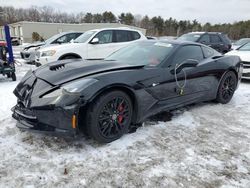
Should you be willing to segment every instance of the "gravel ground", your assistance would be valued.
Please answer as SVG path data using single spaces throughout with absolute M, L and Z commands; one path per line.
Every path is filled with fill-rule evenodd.
M 172 112 L 173 116 L 171 121 L 163 122 L 161 118 L 156 121 L 148 121 L 134 133 L 126 135 L 120 139 L 109 144 L 101 145 L 92 140 L 84 138 L 70 139 L 57 138 L 26 132 L 20 132 L 15 126 L 16 121 L 11 118 L 10 108 L 17 102 L 12 92 L 17 83 L 0 77 L 0 176 L 0 187 L 40 187 L 125 187 L 171 187 L 175 188 L 186 187 L 212 188 L 216 187 L 231 188 L 229 187 L 250 188 L 250 82 L 242 83 L 229 104 L 224 105 L 213 103 L 204 103 L 179 109 Z M 27 70 L 34 67 L 27 65 L 18 65 L 17 69 L 18 81 Z

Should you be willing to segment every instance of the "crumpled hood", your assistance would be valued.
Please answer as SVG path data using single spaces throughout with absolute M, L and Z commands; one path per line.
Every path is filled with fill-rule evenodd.
M 90 76 L 95 74 L 107 72 L 110 72 L 118 70 L 130 69 L 143 67 L 145 65 L 131 65 L 123 63 L 120 63 L 113 61 L 98 60 L 96 61 L 78 60 L 74 59 L 75 60 L 65 60 L 47 64 L 41 67 L 34 71 L 35 76 L 53 85 L 59 85 L 69 81 L 84 77 Z

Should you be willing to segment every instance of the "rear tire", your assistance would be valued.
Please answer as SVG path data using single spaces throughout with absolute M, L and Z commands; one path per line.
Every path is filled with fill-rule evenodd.
M 121 91 L 112 91 L 103 94 L 96 99 L 90 106 L 87 111 L 86 120 L 87 132 L 91 137 L 99 142 L 104 143 L 108 143 L 120 138 L 123 134 L 127 133 L 131 122 L 133 109 L 131 100 L 128 95 Z
M 221 81 L 218 89 L 216 101 L 220 103 L 225 104 L 229 102 L 232 98 L 236 88 L 237 84 L 237 78 L 234 72 L 230 71 L 223 76 L 223 77 Z

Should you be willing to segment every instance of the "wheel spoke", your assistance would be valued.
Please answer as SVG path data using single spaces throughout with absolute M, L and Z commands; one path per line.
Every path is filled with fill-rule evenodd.
M 110 122 L 108 127 L 104 132 L 103 130 L 104 135 L 109 136 L 111 135 L 112 124 Z

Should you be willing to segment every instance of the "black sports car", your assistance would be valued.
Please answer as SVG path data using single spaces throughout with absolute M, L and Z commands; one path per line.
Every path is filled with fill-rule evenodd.
M 204 45 L 190 42 L 166 41 L 151 41 L 137 42 L 114 53 L 106 59 L 97 61 L 73 60 L 66 60 L 52 63 L 43 66 L 34 71 L 29 71 L 15 88 L 14 93 L 18 99 L 17 105 L 13 109 L 13 117 L 18 121 L 17 126 L 21 129 L 26 129 L 51 133 L 59 133 L 69 135 L 74 135 L 82 131 L 90 136 L 100 142 L 110 142 L 120 137 L 136 125 L 142 122 L 147 118 L 162 111 L 168 111 L 189 104 L 204 101 L 216 100 L 221 103 L 228 103 L 231 99 L 240 81 L 242 72 L 242 65 L 238 56 L 224 56 L 212 49 Z

